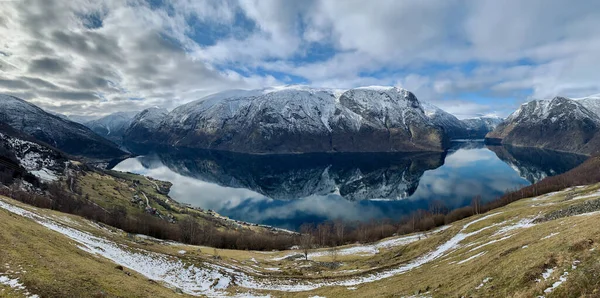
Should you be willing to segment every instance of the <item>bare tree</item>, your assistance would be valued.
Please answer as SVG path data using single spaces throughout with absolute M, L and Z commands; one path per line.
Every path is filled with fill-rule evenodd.
M 336 220 L 334 223 L 334 228 L 337 239 L 337 243 L 335 244 L 343 244 L 344 242 L 345 224 L 341 221 L 343 220 Z
M 305 257 L 305 260 L 308 260 L 308 254 L 313 247 L 314 239 L 313 234 L 314 230 L 314 226 L 312 224 L 304 223 L 300 228 L 301 235 L 300 238 L 300 247 Z
M 334 245 L 329 248 L 329 253 L 331 257 L 332 261 L 333 262 L 337 262 L 338 254 L 338 248 Z
M 179 225 L 182 241 L 186 243 L 196 243 L 201 229 L 199 225 L 195 219 L 190 216 L 186 216 L 183 220 L 179 221 Z
M 473 197 L 471 204 L 471 205 L 473 209 L 474 214 L 480 214 L 481 212 L 481 204 L 482 204 L 481 200 L 481 196 L 477 195 L 478 196 Z

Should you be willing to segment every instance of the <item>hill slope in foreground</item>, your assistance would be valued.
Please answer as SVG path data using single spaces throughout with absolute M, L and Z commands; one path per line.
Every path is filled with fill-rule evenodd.
M 372 244 L 339 247 L 335 250 L 314 250 L 309 255 L 309 260 L 303 260 L 298 250 L 266 252 L 223 250 L 162 241 L 147 237 L 129 235 L 119 230 L 99 225 L 76 216 L 31 207 L 5 197 L 0 198 L 0 296 L 83 297 L 165 297 L 187 295 L 221 297 L 226 296 L 319 297 L 376 297 L 398 295 L 405 296 L 432 297 L 529 297 L 540 296 L 551 297 L 580 296 L 592 293 L 600 284 L 595 274 L 600 271 L 600 224 L 600 184 L 572 188 L 532 198 L 524 199 L 487 213 L 462 220 L 430 232 L 386 239 Z

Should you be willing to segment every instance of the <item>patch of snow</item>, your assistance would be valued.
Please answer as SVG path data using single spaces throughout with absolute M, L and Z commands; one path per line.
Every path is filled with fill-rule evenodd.
M 483 280 L 480 285 L 479 285 L 474 289 L 479 290 L 481 288 L 487 283 L 493 279 L 489 277 L 487 277 L 484 279 Z
M 477 250 L 488 245 L 508 239 L 512 237 L 512 235 L 508 235 L 508 236 L 503 237 L 499 239 L 492 240 L 488 242 L 478 246 L 470 250 L 469 252 L 472 252 Z
M 553 283 L 552 286 L 544 290 L 544 294 L 545 292 L 546 294 L 550 293 L 559 286 L 567 280 L 569 273 L 567 272 L 565 272 L 560 276 L 559 280 Z
M 466 259 L 460 261 L 456 264 L 463 264 L 467 262 L 477 258 L 486 254 L 487 252 L 488 251 L 485 251 L 481 252 L 470 257 Z
M 543 240 L 548 239 L 555 236 L 559 234 L 557 231 L 556 233 L 552 233 L 540 239 Z
M 528 218 L 522 219 L 518 222 L 512 225 L 510 225 L 503 227 L 497 231 L 494 235 L 498 235 L 507 233 L 515 230 L 529 228 L 535 226 L 534 221 L 537 217 L 535 218 Z
M 178 253 L 184 255 L 182 254 L 186 254 L 186 251 L 185 250 L 182 250 L 178 251 Z

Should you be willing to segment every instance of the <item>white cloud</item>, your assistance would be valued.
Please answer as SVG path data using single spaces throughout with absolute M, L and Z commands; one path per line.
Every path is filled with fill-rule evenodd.
M 577 97 L 600 92 L 600 75 L 597 71 L 600 61 L 600 2 L 591 0 L 574 3 L 566 0 L 499 1 L 489 0 L 408 1 L 378 0 L 370 3 L 354 0 L 321 0 L 299 1 L 253 0 L 202 1 L 182 0 L 165 1 L 167 7 L 152 7 L 144 0 L 62 1 L 5 1 L 0 8 L 0 91 L 23 95 L 44 106 L 65 112 L 97 113 L 155 105 L 171 108 L 204 95 L 232 88 L 256 88 L 281 83 L 268 73 L 277 72 L 286 82 L 291 77 L 300 77 L 312 85 L 342 88 L 374 84 L 390 84 L 403 86 L 415 92 L 419 98 L 452 108 L 455 102 L 464 114 L 497 111 L 504 115 L 526 98 L 544 98 L 560 95 Z M 478 93 L 490 98 L 514 98 L 511 102 L 474 103 L 462 97 L 466 93 Z M 98 28 L 85 28 L 92 22 L 80 16 L 94 15 L 103 22 Z M 206 34 L 211 40 L 204 44 L 191 38 L 196 34 Z M 318 57 L 311 50 L 314 46 L 328 49 L 328 53 Z M 130 97 L 146 99 L 142 101 L 129 101 Z

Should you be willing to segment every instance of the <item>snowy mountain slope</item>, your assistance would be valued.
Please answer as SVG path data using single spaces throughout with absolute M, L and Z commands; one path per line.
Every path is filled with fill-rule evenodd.
M 151 138 L 153 134 L 158 128 L 162 120 L 164 120 L 168 113 L 167 109 L 163 109 L 156 107 L 151 107 L 135 115 L 126 129 L 123 133 L 126 143 L 130 138 L 141 139 L 146 139 Z
M 420 104 L 413 94 L 405 90 L 392 87 L 366 87 L 343 91 L 331 89 L 317 89 L 301 86 L 290 86 L 248 91 L 235 90 L 217 94 L 179 107 L 169 113 L 150 140 L 134 135 L 127 136 L 133 141 L 169 144 L 179 146 L 253 153 L 276 153 L 353 151 L 441 151 L 446 145 L 444 132 L 426 117 Z
M 98 119 L 87 122 L 83 124 L 99 135 L 116 142 L 120 142 L 124 133 L 130 125 L 134 117 L 140 112 L 117 112 Z
M 494 116 L 481 116 L 479 117 L 463 119 L 461 121 L 467 129 L 467 135 L 472 138 L 484 138 L 486 134 L 494 130 L 498 125 L 504 121 L 502 118 Z
M 423 107 L 426 115 L 433 123 L 442 127 L 443 127 L 451 139 L 456 139 L 469 138 L 467 127 L 464 123 L 453 115 L 428 102 L 422 102 Z
M 600 117 L 600 94 L 596 94 L 598 95 L 594 95 L 587 97 L 574 99 L 586 108 Z
M 70 154 L 83 156 L 93 158 L 113 158 L 125 155 L 115 144 L 99 136 L 83 125 L 70 121 L 48 113 L 36 106 L 18 98 L 6 95 L 0 95 L 0 122 L 3 122 L 15 129 L 31 136 L 36 139 L 51 145 Z
M 500 143 L 528 147 L 536 147 L 585 154 L 591 154 L 600 149 L 600 137 L 598 133 L 600 126 L 600 118 L 577 101 L 562 97 L 556 97 L 550 100 L 536 100 L 523 104 L 493 131 L 486 135 L 486 141 L 493 143 Z

